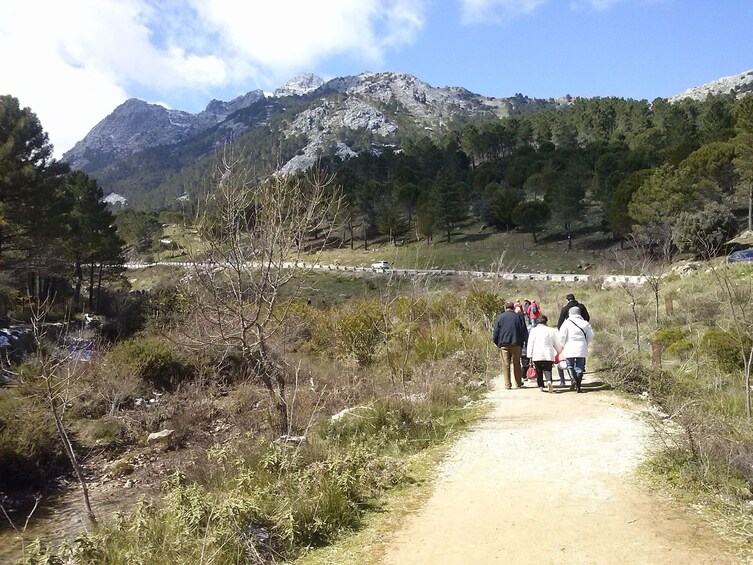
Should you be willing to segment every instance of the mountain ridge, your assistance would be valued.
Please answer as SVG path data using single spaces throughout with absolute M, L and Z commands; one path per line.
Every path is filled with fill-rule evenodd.
M 358 75 L 339 77 L 326 81 L 311 73 L 294 76 L 270 96 L 256 89 L 227 102 L 212 100 L 202 112 L 194 114 L 135 99 L 128 99 L 101 121 L 62 158 L 74 168 L 85 171 L 101 181 L 105 193 L 121 191 L 111 180 L 133 173 L 133 167 L 127 163 L 135 155 L 149 151 L 151 159 L 170 159 L 170 154 L 182 153 L 185 146 L 194 147 L 195 158 L 224 143 L 237 139 L 255 129 L 267 125 L 272 116 L 278 117 L 280 141 L 295 148 L 278 166 L 283 173 L 292 173 L 309 167 L 324 153 L 348 159 L 364 149 L 379 153 L 383 147 L 394 146 L 401 131 L 410 128 L 428 133 L 447 130 L 455 120 L 465 120 L 473 116 L 492 118 L 557 107 L 569 103 L 569 98 L 531 99 L 520 94 L 507 98 L 486 97 L 461 87 L 435 87 L 407 73 L 381 72 L 365 72 Z M 147 182 L 143 188 L 147 192 L 156 188 Z M 174 164 L 168 163 L 166 169 L 174 169 Z
M 118 192 L 129 198 L 137 192 L 151 193 L 185 168 L 222 145 L 258 132 L 250 143 L 262 143 L 269 147 L 252 150 L 257 158 L 264 152 L 271 160 L 270 149 L 277 147 L 272 167 L 286 174 L 308 168 L 322 156 L 329 155 L 347 159 L 365 151 L 377 153 L 389 147 L 398 147 L 406 135 L 438 135 L 468 121 L 493 119 L 568 106 L 576 99 L 569 96 L 543 99 L 530 98 L 521 94 L 499 98 L 480 95 L 461 87 L 435 87 L 407 73 L 387 72 L 366 72 L 325 80 L 311 72 L 293 77 L 270 95 L 255 89 L 229 101 L 211 100 L 203 111 L 193 114 L 132 98 L 118 106 L 62 157 L 74 168 L 83 170 L 98 179 L 106 193 Z M 743 94 L 753 90 L 753 70 L 686 90 L 669 101 L 731 91 Z M 174 186 L 169 191 L 184 194 L 185 188 Z

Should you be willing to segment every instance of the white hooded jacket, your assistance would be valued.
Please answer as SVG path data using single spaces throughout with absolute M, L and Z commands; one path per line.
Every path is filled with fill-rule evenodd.
M 559 334 L 556 328 L 550 327 L 540 324 L 530 330 L 527 345 L 527 356 L 533 361 L 554 361 L 555 356 L 562 347 Z
M 588 346 L 594 337 L 594 333 L 590 323 L 584 320 L 580 314 L 578 307 L 570 308 L 568 319 L 562 325 L 560 329 L 560 338 L 564 347 L 561 357 L 568 358 L 582 357 L 585 358 L 588 354 Z

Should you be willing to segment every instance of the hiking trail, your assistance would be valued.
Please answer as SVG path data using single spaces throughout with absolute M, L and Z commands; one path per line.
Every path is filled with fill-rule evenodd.
M 593 390 L 584 395 L 555 387 L 554 394 L 543 393 L 531 382 L 523 389 L 505 390 L 499 376 L 487 398 L 493 409 L 456 443 L 441 466 L 432 495 L 415 515 L 408 518 L 386 547 L 383 563 L 400 565 L 440 563 L 445 564 L 525 563 L 547 564 L 584 563 L 720 564 L 747 562 L 733 553 L 708 524 L 686 507 L 657 495 L 635 477 L 636 466 L 648 456 L 656 438 L 643 406 L 610 392 Z

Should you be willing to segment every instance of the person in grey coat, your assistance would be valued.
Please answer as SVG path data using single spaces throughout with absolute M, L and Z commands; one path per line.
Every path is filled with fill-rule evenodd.
M 523 317 L 514 312 L 514 306 L 513 302 L 506 302 L 504 311 L 497 316 L 494 323 L 492 340 L 500 351 L 505 389 L 512 389 L 510 370 L 512 364 L 514 378 L 518 388 L 524 388 L 521 372 L 521 349 L 528 339 L 528 332 Z

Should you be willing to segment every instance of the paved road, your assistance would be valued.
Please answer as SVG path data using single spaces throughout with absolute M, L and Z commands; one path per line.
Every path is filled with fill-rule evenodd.
M 505 280 L 525 280 L 566 282 L 570 283 L 579 282 L 588 282 L 596 279 L 601 280 L 606 284 L 618 284 L 622 283 L 637 284 L 645 282 L 646 278 L 642 276 L 622 275 L 598 275 L 558 273 L 533 273 L 499 272 L 445 269 L 409 269 L 395 268 L 382 271 L 375 271 L 368 267 L 360 267 L 314 263 L 302 262 L 283 262 L 283 268 L 290 268 L 295 267 L 317 271 L 370 273 L 387 276 L 420 276 L 424 275 L 447 276 L 462 276 L 487 279 L 499 278 Z M 190 268 L 195 266 L 193 262 L 153 262 L 151 263 L 128 263 L 124 265 L 128 269 L 140 269 L 159 266 Z M 220 267 L 219 263 L 199 263 L 198 265 L 208 268 Z M 250 267 L 259 266 L 251 262 Z

